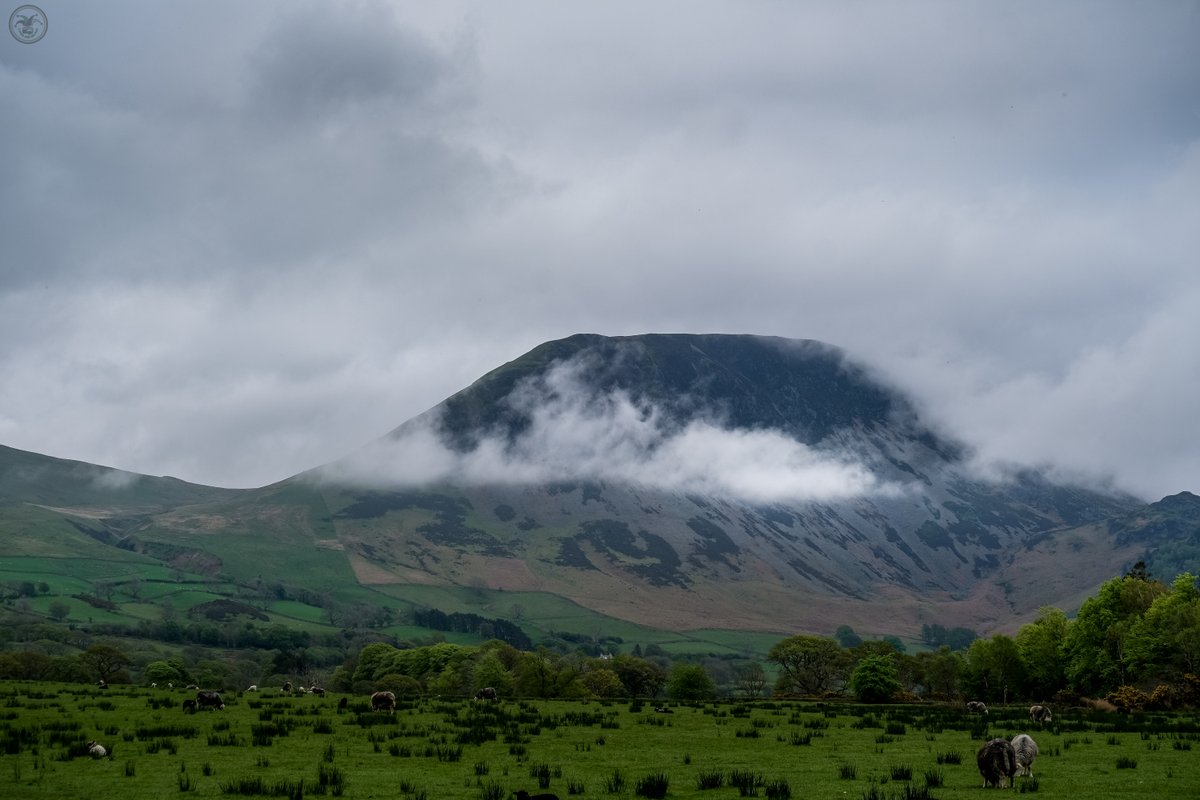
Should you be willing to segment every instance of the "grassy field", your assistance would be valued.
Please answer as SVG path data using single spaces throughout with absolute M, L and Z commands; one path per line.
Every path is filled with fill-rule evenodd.
M 1016 790 L 1048 798 L 1192 798 L 1200 796 L 1200 716 L 1177 714 L 1122 715 L 1060 710 L 1045 729 L 1027 722 L 1025 708 L 996 708 L 984 719 L 951 707 L 854 705 L 778 702 L 676 706 L 661 714 L 653 704 L 549 701 L 476 702 L 430 698 L 401 703 L 395 714 L 369 712 L 365 697 L 349 697 L 346 709 L 338 709 L 340 696 L 285 696 L 277 689 L 226 695 L 226 709 L 185 714 L 180 705 L 192 692 L 126 687 L 109 688 L 7 682 L 0 687 L 0 798 L 134 798 L 251 796 L 506 800 L 518 789 L 582 798 L 659 797 L 724 799 L 742 796 L 866 800 L 988 797 L 974 762 L 975 749 L 987 738 L 1029 732 L 1041 747 L 1032 778 L 1017 778 Z M 111 749 L 108 757 L 91 759 L 83 745 L 94 738 Z

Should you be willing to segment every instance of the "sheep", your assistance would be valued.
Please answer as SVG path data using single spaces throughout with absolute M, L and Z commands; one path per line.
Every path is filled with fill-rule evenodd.
M 484 687 L 477 691 L 475 695 L 475 700 L 496 700 L 498 696 L 496 689 L 493 687 Z
M 977 752 L 977 764 L 980 772 L 984 779 L 984 787 L 992 786 L 1003 788 L 1007 779 L 1010 788 L 1017 769 L 1017 765 L 1015 753 L 1013 746 L 1008 740 L 997 738 L 989 741 L 981 746 Z
M 980 701 L 968 701 L 966 707 L 968 712 L 975 713 L 988 714 L 988 710 L 986 704 Z
M 390 691 L 380 691 L 372 694 L 370 699 L 372 710 L 377 711 L 384 711 L 395 712 L 396 698 L 394 693 Z
M 326 694 L 326 690 L 322 687 L 316 686 L 315 685 L 310 688 L 309 692 L 317 696 L 322 696 L 322 697 Z
M 348 708 L 348 697 L 343 697 L 339 699 L 338 707 L 339 712 Z
M 1031 721 L 1042 723 L 1047 723 L 1052 721 L 1052 717 L 1050 708 L 1043 705 L 1032 705 L 1029 710 L 1029 716 Z
M 211 690 L 201 690 L 197 692 L 196 701 L 197 707 L 202 709 L 207 708 L 223 710 L 225 705 L 219 693 Z
M 197 709 L 197 701 L 190 698 L 183 701 L 182 708 L 185 713 L 195 713 Z
M 93 740 L 85 745 L 89 754 L 95 758 L 104 758 L 108 753 L 105 747 Z
M 292 684 L 289 680 L 282 685 L 281 691 L 284 693 L 290 693 L 292 690 Z
M 245 690 L 248 692 L 257 692 L 258 688 L 256 684 L 252 684 Z
M 1017 767 L 1016 774 L 1032 777 L 1032 764 L 1039 751 L 1036 743 L 1029 735 L 1021 733 L 1014 737 L 1011 742 L 1015 755 Z
M 544 793 L 531 795 L 524 789 L 515 791 L 515 796 L 517 800 L 559 800 L 558 795 L 551 793 Z

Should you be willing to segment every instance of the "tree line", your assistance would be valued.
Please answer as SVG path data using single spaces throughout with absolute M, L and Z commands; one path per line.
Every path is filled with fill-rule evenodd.
M 1122 708 L 1171 707 L 1200 702 L 1200 595 L 1195 574 L 1182 573 L 1169 585 L 1151 578 L 1140 561 L 1128 574 L 1104 582 L 1096 595 L 1085 601 L 1072 621 L 1059 608 L 1045 607 L 1013 636 L 998 634 L 986 639 L 974 638 L 963 652 L 944 645 L 934 651 L 907 655 L 886 642 L 861 642 L 846 648 L 837 638 L 797 635 L 781 641 L 770 650 L 769 660 L 779 668 L 776 694 L 819 696 L 849 692 L 864 700 L 972 698 L 989 702 L 1036 701 L 1077 701 L 1080 697 L 1105 698 Z
M 172 619 L 141 623 L 162 642 L 184 642 L 182 652 L 164 655 L 151 649 L 128 654 L 116 628 L 105 638 L 46 624 L 19 630 L 28 648 L 0 651 L 0 678 L 121 682 L 182 682 L 229 688 L 293 678 L 349 693 L 389 689 L 401 696 L 415 694 L 468 695 L 487 685 L 510 695 L 545 698 L 632 697 L 702 700 L 722 696 L 852 696 L 867 702 L 976 699 L 991 702 L 1072 702 L 1081 697 L 1106 698 L 1123 708 L 1192 706 L 1200 700 L 1200 594 L 1194 574 L 1181 574 L 1169 585 L 1151 578 L 1140 563 L 1126 575 L 1106 581 L 1071 620 L 1058 608 L 1047 607 L 1014 634 L 978 638 L 968 629 L 924 626 L 924 641 L 953 641 L 966 649 L 954 649 L 948 644 L 910 655 L 896 636 L 867 642 L 843 625 L 833 637 L 794 635 L 775 643 L 763 664 L 752 659 L 673 658 L 653 644 L 624 655 L 616 642 L 599 649 L 557 638 L 535 646 L 513 623 L 427 609 L 421 612 L 424 623 L 450 630 L 475 630 L 491 639 L 480 646 L 440 642 L 396 642 L 368 629 L 318 635 L 275 624 L 261 627 L 246 622 L 181 624 Z M 217 644 L 251 649 L 220 651 Z

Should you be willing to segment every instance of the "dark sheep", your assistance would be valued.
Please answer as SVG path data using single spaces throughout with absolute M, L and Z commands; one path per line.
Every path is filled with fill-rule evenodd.
M 281 691 L 284 693 L 290 693 L 292 690 L 292 684 L 289 680 L 283 684 Z
M 197 709 L 197 703 L 195 699 L 189 699 L 191 698 L 183 700 L 182 708 L 185 713 L 194 713 Z
M 973 713 L 988 714 L 988 710 L 986 704 L 980 701 L 969 701 L 966 705 L 967 711 Z
M 201 690 L 197 692 L 196 701 L 197 707 L 201 709 L 207 708 L 221 710 L 226 707 L 219 693 L 215 691 L 207 690 Z
M 310 690 L 311 693 L 317 696 L 322 696 L 322 697 L 326 694 L 326 690 L 321 687 L 313 686 Z
M 339 701 L 337 706 L 339 710 L 343 710 L 347 709 L 348 705 L 348 697 L 342 697 Z
M 475 695 L 475 700 L 498 700 L 498 695 L 496 689 L 493 687 L 484 687 L 477 691 Z
M 980 747 L 977 753 L 977 764 L 984 781 L 984 787 L 992 786 L 1005 789 L 1005 780 L 1011 788 L 1017 769 L 1016 755 L 1012 743 L 1000 737 L 989 741 Z
M 394 693 L 390 691 L 380 691 L 372 694 L 370 699 L 372 710 L 377 711 L 385 711 L 394 712 L 396 705 L 396 698 Z
M 1042 705 L 1032 705 L 1029 710 L 1029 717 L 1031 721 L 1042 723 L 1047 723 L 1052 721 L 1052 715 L 1049 707 Z
M 559 800 L 558 795 L 551 793 L 544 793 L 531 795 L 525 790 L 518 790 L 514 793 L 517 800 Z

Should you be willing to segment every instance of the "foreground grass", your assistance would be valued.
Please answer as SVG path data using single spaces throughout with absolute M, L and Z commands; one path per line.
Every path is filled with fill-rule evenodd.
M 1029 732 L 1041 747 L 1032 778 L 1018 778 L 1016 790 L 1048 798 L 1200 797 L 1200 716 L 1168 714 L 1124 716 L 1061 710 L 1044 730 L 1030 725 L 1023 709 L 993 709 L 989 718 L 970 717 L 956 708 L 921 706 L 862 706 L 789 702 L 676 706 L 661 714 L 650 704 L 547 701 L 483 703 L 429 698 L 402 704 L 394 715 L 367 711 L 365 698 L 351 697 L 345 710 L 338 710 L 339 695 L 287 697 L 275 690 L 226 696 L 226 710 L 184 714 L 179 707 L 193 693 L 118 687 L 103 692 L 89 687 L 0 683 L 0 798 L 130 798 L 258 796 L 502 800 L 518 789 L 555 792 L 560 798 L 634 798 L 666 785 L 666 797 L 724 800 L 748 793 L 771 800 L 830 797 L 869 800 L 987 797 L 974 762 L 974 750 L 987 738 Z M 109 758 L 90 759 L 82 745 L 94 738 L 111 749 Z

